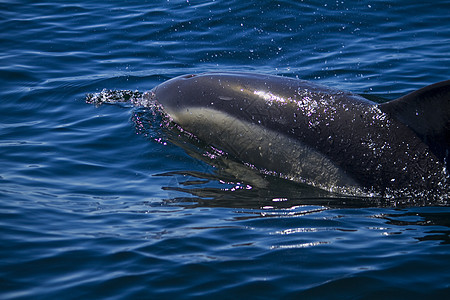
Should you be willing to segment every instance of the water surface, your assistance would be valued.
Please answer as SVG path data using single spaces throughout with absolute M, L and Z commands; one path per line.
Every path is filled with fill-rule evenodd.
M 181 141 L 162 128 L 149 110 L 120 105 L 93 106 L 85 103 L 85 94 L 99 92 L 103 89 L 146 91 L 165 80 L 182 74 L 209 71 L 247 71 L 301 78 L 376 98 L 392 99 L 429 84 L 449 79 L 450 54 L 450 2 L 389 1 L 170 1 L 63 1 L 55 2 L 0 1 L 0 80 L 2 88 L 0 92 L 0 297 L 4 299 L 93 298 L 259 298 L 423 298 L 444 299 L 450 291 L 450 209 L 446 206 L 423 205 L 423 198 L 406 203 L 361 199 L 330 198 L 306 187 L 252 173 L 247 174 L 248 182 L 239 181 L 226 170 L 226 165 L 211 165 L 196 155 L 198 145 L 187 151 L 178 145 Z

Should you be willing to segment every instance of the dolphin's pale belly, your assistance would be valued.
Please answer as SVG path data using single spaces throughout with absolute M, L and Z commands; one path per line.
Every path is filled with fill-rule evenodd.
M 194 134 L 199 138 L 208 142 L 212 145 L 224 150 L 236 158 L 261 170 L 276 172 L 278 176 L 305 183 L 331 191 L 344 188 L 346 191 L 358 189 L 358 184 L 342 170 L 335 165 L 330 159 L 299 141 L 285 135 L 262 126 L 241 120 L 224 112 L 205 107 L 191 108 L 170 113 L 171 118 L 184 129 Z

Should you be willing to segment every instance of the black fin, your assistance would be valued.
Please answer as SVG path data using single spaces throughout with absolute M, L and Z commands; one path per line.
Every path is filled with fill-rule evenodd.
M 380 105 L 380 109 L 396 118 L 407 125 L 425 142 L 440 159 L 446 159 L 448 164 L 450 148 L 450 80 L 447 80 L 427 86 L 397 99 Z

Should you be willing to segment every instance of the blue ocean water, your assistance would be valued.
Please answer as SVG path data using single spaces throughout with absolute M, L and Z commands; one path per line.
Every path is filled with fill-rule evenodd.
M 352 298 L 357 299 L 446 298 L 450 291 L 450 207 L 423 205 L 422 199 L 403 204 L 367 199 L 343 199 L 329 198 L 307 188 L 275 178 L 265 178 L 249 172 L 249 182 L 236 180 L 223 166 L 213 166 L 199 156 L 196 147 L 179 147 L 184 142 L 162 127 L 151 110 L 120 105 L 93 106 L 85 103 L 85 95 L 105 89 L 146 91 L 167 79 L 187 73 L 222 70 L 247 71 L 296 77 L 381 99 L 392 99 L 429 84 L 450 79 L 450 1 L 440 1 L 284 1 L 67 1 L 0 1 L 0 116 L 0 299 L 142 298 L 146 299 L 221 298 Z M 259 180 L 267 181 L 264 187 L 250 184 Z

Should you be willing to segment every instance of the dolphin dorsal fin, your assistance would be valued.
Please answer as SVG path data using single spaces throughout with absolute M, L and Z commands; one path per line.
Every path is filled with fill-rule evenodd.
M 444 158 L 449 156 L 450 146 L 450 79 L 430 85 L 415 91 L 397 99 L 380 105 L 380 109 L 409 126 L 417 135 L 437 153 L 439 157 Z

